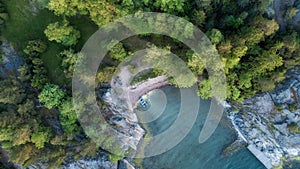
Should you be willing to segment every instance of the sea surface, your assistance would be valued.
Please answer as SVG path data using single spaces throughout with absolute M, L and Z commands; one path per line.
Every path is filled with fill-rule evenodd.
M 214 134 L 205 142 L 203 144 L 199 144 L 198 138 L 202 127 L 205 121 L 210 105 L 210 100 L 200 100 L 200 106 L 198 116 L 193 127 L 187 136 L 176 146 L 172 149 L 162 154 L 144 159 L 142 165 L 144 169 L 266 169 L 245 147 L 228 157 L 222 157 L 220 154 L 224 148 L 235 140 L 236 136 L 235 132 L 230 128 L 230 124 L 225 116 L 223 118 Z M 148 100 L 153 108 L 143 112 L 155 116 L 159 115 L 155 120 L 147 124 L 148 129 L 151 134 L 156 135 L 165 131 L 173 124 L 176 119 L 179 112 L 181 99 L 180 90 L 174 87 L 168 86 L 153 92 L 148 95 Z M 157 107 L 153 105 L 161 105 L 164 101 L 166 99 L 166 105 Z M 157 113 L 161 111 L 161 114 Z M 164 110 L 162 111 L 162 106 Z M 163 98 L 165 99 L 158 99 Z

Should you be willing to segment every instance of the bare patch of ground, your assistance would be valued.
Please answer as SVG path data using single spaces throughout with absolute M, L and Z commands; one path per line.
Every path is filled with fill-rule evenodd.
M 131 110 L 133 110 L 134 106 L 137 102 L 140 97 L 145 94 L 155 89 L 168 85 L 167 75 L 164 75 L 149 79 L 145 81 L 131 86 L 129 85 L 131 80 L 134 76 L 130 71 L 127 66 L 125 67 L 120 68 L 120 72 L 116 77 L 112 79 L 111 83 L 111 87 L 116 90 L 118 90 L 114 93 L 119 93 L 114 96 L 119 98 L 118 99 L 126 100 L 127 107 Z

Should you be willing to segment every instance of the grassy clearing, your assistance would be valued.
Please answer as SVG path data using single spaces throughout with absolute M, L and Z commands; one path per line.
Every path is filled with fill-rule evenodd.
M 29 4 L 29 0 L 4 0 L 7 10 L 9 14 L 9 19 L 6 23 L 6 26 L 2 33 L 5 38 L 10 41 L 19 53 L 22 54 L 22 50 L 26 45 L 29 40 L 40 39 L 48 43 L 48 48 L 46 52 L 42 54 L 42 58 L 44 62 L 45 66 L 48 71 L 48 76 L 51 81 L 56 84 L 60 85 L 69 83 L 70 79 L 65 79 L 63 72 L 60 68 L 61 58 L 57 57 L 58 53 L 67 48 L 57 43 L 48 41 L 44 33 L 45 28 L 51 23 L 62 20 L 62 18 L 56 16 L 50 11 L 46 9 L 37 12 L 39 13 L 33 14 L 31 10 L 32 8 Z M 70 18 L 71 25 L 75 26 L 81 33 L 81 37 L 76 47 L 76 50 L 80 50 L 84 44 L 93 33 L 98 29 L 96 25 L 86 16 L 79 16 Z
M 76 46 L 76 50 L 79 51 L 80 51 L 83 46 L 93 33 L 94 33 L 98 30 L 98 26 L 93 23 L 89 18 L 88 16 L 77 16 L 69 19 L 70 22 L 72 26 L 73 26 L 80 31 L 81 36 L 79 40 L 77 45 Z
M 62 84 L 65 82 L 65 78 L 56 70 L 60 66 L 61 59 L 56 56 L 59 51 L 64 47 L 56 43 L 50 43 L 44 34 L 44 30 L 49 23 L 58 21 L 60 18 L 53 15 L 53 13 L 47 10 L 40 10 L 35 16 L 31 11 L 31 7 L 28 2 L 28 0 L 3 0 L 6 6 L 9 14 L 9 20 L 6 22 L 6 26 L 2 33 L 5 38 L 10 41 L 19 53 L 22 54 L 22 50 L 26 45 L 29 40 L 40 39 L 48 43 L 48 48 L 46 52 L 42 54 L 42 58 L 45 64 L 46 69 L 48 70 L 48 74 L 49 78 L 53 83 Z
M 2 31 L 3 36 L 12 42 L 17 49 L 23 49 L 29 40 L 36 39 L 41 39 L 46 41 L 47 39 L 44 34 L 44 30 L 49 23 L 57 21 L 60 19 L 52 14 L 49 10 L 43 10 L 39 11 L 36 15 L 33 15 L 31 11 L 30 12 L 31 7 L 28 3 L 28 0 L 3 0 L 7 8 L 9 16 L 9 20 L 6 23 L 6 28 Z

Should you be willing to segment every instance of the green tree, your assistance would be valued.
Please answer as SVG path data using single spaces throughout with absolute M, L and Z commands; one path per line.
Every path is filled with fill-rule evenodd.
M 50 0 L 48 4 L 48 9 L 53 11 L 55 13 L 53 14 L 59 15 L 72 16 L 76 15 L 77 12 L 84 13 L 86 13 L 86 4 L 81 0 L 77 1 L 71 0 Z
M 234 57 L 235 58 L 240 58 L 246 55 L 248 48 L 247 46 L 239 46 L 232 49 L 232 54 Z
M 267 36 L 269 36 L 273 34 L 278 30 L 279 30 L 279 26 L 277 22 L 273 19 L 273 20 L 268 19 L 261 16 L 257 17 L 255 17 L 253 25 L 257 27 L 262 30 L 265 34 Z
M 23 65 L 18 68 L 18 71 L 20 74 L 18 78 L 20 81 L 21 79 L 21 82 L 29 81 L 31 78 L 31 74 L 29 65 L 26 63 L 23 64 Z
M 231 52 L 232 47 L 233 47 L 230 41 L 226 40 L 228 41 L 221 42 L 218 46 L 218 52 L 221 54 L 219 55 L 225 56 L 230 54 Z
M 14 79 L 7 79 L 0 81 L 0 95 L 1 95 L 0 99 L 0 103 L 9 104 L 17 104 L 21 102 L 23 102 L 22 101 L 26 95 L 24 90 L 21 86 L 21 85 L 17 80 L 13 78 Z
M 213 9 L 212 6 L 212 1 L 214 0 L 204 0 L 202 1 L 196 1 L 198 7 L 201 9 L 205 10 L 206 13 L 211 13 Z
M 238 101 L 242 101 L 244 98 L 241 91 L 236 85 L 238 82 L 239 84 L 239 78 L 237 74 L 233 72 L 231 74 L 227 75 L 227 97 L 232 100 Z M 241 78 L 244 78 L 241 81 L 240 86 L 247 85 L 251 85 L 251 79 L 249 83 L 249 80 L 247 75 L 241 75 Z
M 292 18 L 300 11 L 298 9 L 293 7 L 288 7 L 290 8 L 287 8 L 285 15 L 285 20 L 288 20 L 286 21 L 291 20 L 292 20 Z
M 127 52 L 124 47 L 122 43 L 120 42 L 118 43 L 111 48 L 110 47 L 109 54 L 110 57 L 119 61 L 123 61 L 128 55 Z
M 224 36 L 222 34 L 220 30 L 216 29 L 211 29 L 213 30 L 210 30 L 207 34 L 212 43 L 215 45 L 219 44 L 220 42 L 224 40 Z
M 16 146 L 12 148 L 10 155 L 11 161 L 13 161 L 15 163 L 25 166 L 26 162 L 33 160 L 38 158 L 37 155 L 39 151 L 33 144 L 26 144 L 24 145 Z M 29 165 L 28 163 L 27 165 Z
M 69 25 L 70 24 L 66 21 L 62 21 L 64 22 L 57 22 L 49 24 L 44 32 L 47 37 L 50 41 L 56 41 L 57 43 L 61 43 L 66 46 L 71 46 L 77 44 L 77 42 L 80 37 L 80 32 L 73 27 Z
M 223 20 L 222 19 L 221 23 L 223 27 L 228 27 L 235 28 L 235 29 L 239 27 L 244 23 L 242 18 L 233 16 L 234 15 L 228 15 L 230 16 L 225 16 Z
M 115 71 L 115 67 L 105 67 L 104 69 L 100 70 L 97 74 L 97 80 L 102 83 L 109 83 L 111 80 L 113 76 Z
M 300 56 L 299 58 L 300 54 L 300 49 L 298 49 L 292 53 L 290 57 L 286 58 L 284 61 L 284 65 L 287 69 L 292 68 L 295 66 L 300 65 Z
M 34 108 L 34 104 L 31 100 L 27 99 L 24 103 L 18 105 L 18 107 L 17 112 L 22 116 L 27 116 L 25 115 L 29 116 L 29 114 L 26 114 L 29 112 L 33 110 Z
M 239 36 L 244 39 L 245 39 L 245 42 L 248 47 L 252 47 L 259 43 L 260 42 L 264 39 L 265 32 L 262 30 L 258 28 L 245 26 L 240 29 Z
M 238 5 L 243 8 L 244 8 L 250 4 L 252 2 L 249 0 L 238 0 Z
M 45 84 L 49 82 L 49 79 L 44 75 L 46 74 L 34 74 L 31 80 L 31 86 L 34 88 L 38 90 L 41 90 L 44 86 Z
M 241 101 L 245 98 L 242 96 L 241 95 L 241 91 L 235 86 L 231 86 L 230 92 L 229 93 L 231 94 L 229 98 L 233 100 L 240 101 Z
M 30 126 L 28 125 L 22 125 L 22 126 L 16 129 L 15 130 L 14 135 L 13 144 L 11 145 L 16 146 L 21 145 L 26 143 L 29 142 L 30 142 L 30 138 L 32 131 Z
M 251 82 L 253 77 L 252 76 L 252 72 L 244 72 L 239 75 L 238 88 L 243 89 L 250 89 L 248 88 L 252 87 L 252 82 Z
M 267 70 L 268 71 L 272 71 L 276 68 L 284 64 L 283 63 L 282 57 L 276 54 L 268 52 L 269 51 L 263 51 L 263 52 L 260 57 L 255 58 L 255 62 L 253 63 L 254 67 L 251 70 L 254 72 L 252 73 L 261 74 L 265 74 Z
M 290 53 L 292 53 L 298 49 L 299 49 L 300 44 L 299 46 L 300 39 L 299 41 L 300 38 L 298 37 L 298 33 L 294 31 L 290 31 L 288 32 L 287 33 L 287 34 L 283 36 L 283 40 L 284 46 L 288 49 Z
M 163 11 L 172 13 L 173 12 L 182 12 L 184 11 L 184 7 L 186 4 L 186 0 L 157 0 L 154 2 L 154 6 L 161 9 Z
M 66 93 L 65 90 L 60 89 L 59 86 L 53 84 L 49 84 L 49 83 L 45 85 L 41 93 L 40 93 L 38 97 L 40 101 L 40 102 L 44 104 L 46 108 L 50 109 L 58 106 L 61 105 L 61 104 Z
M 211 98 L 212 96 L 212 90 L 211 83 L 209 79 L 203 79 L 199 84 L 199 88 L 198 95 L 203 98 L 206 99 Z
M 73 104 L 71 98 L 66 99 L 68 100 L 63 101 L 61 105 L 59 106 L 60 116 L 60 122 L 63 128 L 64 131 L 68 136 L 70 140 L 79 130 L 80 129 L 78 125 L 77 124 L 77 115 L 74 109 Z
M 205 68 L 205 66 L 200 57 L 198 56 L 193 52 L 189 50 L 186 55 L 188 56 L 188 60 L 187 64 L 196 75 L 202 75 Z
M 24 53 L 29 56 L 37 56 L 42 53 L 45 52 L 46 48 L 47 50 L 47 46 L 46 43 L 41 40 L 32 40 L 34 41 L 29 41 L 25 49 L 24 48 Z
M 273 90 L 275 87 L 275 82 L 268 79 L 262 78 L 264 79 L 259 80 L 258 83 L 259 87 L 262 92 L 265 92 Z
M 83 55 L 79 53 L 75 53 L 73 49 L 68 49 L 70 50 L 65 50 L 61 52 L 58 56 L 63 59 L 62 60 L 61 66 L 64 70 L 64 75 L 65 73 L 66 78 L 71 78 L 73 74 L 75 64 L 76 64 L 77 59 L 78 59 Z
M 193 23 L 197 26 L 201 28 L 204 26 L 206 19 L 206 13 L 202 10 L 198 11 L 200 10 L 196 10 L 194 13 L 193 17 L 192 18 Z
M 103 0 L 99 1 L 91 0 L 92 1 L 87 1 L 85 2 L 86 8 L 91 19 L 94 23 L 100 27 L 118 17 L 121 15 L 121 11 L 117 8 L 117 6 L 112 3 L 108 0 Z
M 45 127 L 40 127 L 39 126 L 38 131 L 34 132 L 31 136 L 31 142 L 34 143 L 37 148 L 40 149 L 44 147 L 45 143 L 48 143 L 50 140 L 51 134 L 51 130 Z

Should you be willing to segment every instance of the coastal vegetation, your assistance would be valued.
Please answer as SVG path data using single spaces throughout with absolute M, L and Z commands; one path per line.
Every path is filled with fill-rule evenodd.
M 203 1 L 185 0 L 116 0 L 88 0 L 84 1 L 62 0 L 0 0 L 0 20 L 1 38 L 9 41 L 22 57 L 23 63 L 18 69 L 18 73 L 8 77 L 0 76 L 0 146 L 8 152 L 12 162 L 25 166 L 38 162 L 45 162 L 51 168 L 55 168 L 67 160 L 71 161 L 84 157 L 95 157 L 98 151 L 97 145 L 86 136 L 78 121 L 77 116 L 73 107 L 71 92 L 71 79 L 76 60 L 81 57 L 80 50 L 91 35 L 100 27 L 120 17 L 139 12 L 166 12 L 186 19 L 201 29 L 208 37 L 219 53 L 223 64 L 227 79 L 227 99 L 238 102 L 259 92 L 264 92 L 274 90 L 276 84 L 284 80 L 286 70 L 300 64 L 300 34 L 290 26 L 283 30 L 272 16 L 267 15 L 266 9 L 270 7 L 270 0 L 207 0 Z M 204 64 L 194 53 L 178 40 L 159 35 L 148 34 L 131 37 L 112 47 L 99 68 L 96 79 L 97 85 L 108 84 L 119 63 L 123 61 L 132 53 L 148 45 L 168 50 L 177 55 L 185 62 L 198 79 L 193 79 L 192 84 L 196 83 L 199 87 L 198 94 L 203 98 L 208 98 L 212 96 L 211 82 Z M 166 73 L 154 70 L 142 74 L 134 79 L 134 83 Z M 292 7 L 287 9 L 285 20 L 291 20 L 298 12 L 296 8 Z M 191 87 L 191 80 L 183 77 L 179 87 Z M 183 36 L 188 37 L 193 36 L 193 31 L 187 26 Z M 299 126 L 292 124 L 289 129 L 299 133 Z M 116 161 L 121 157 L 109 155 L 111 161 Z M 152 24 L 160 24 L 155 19 Z

